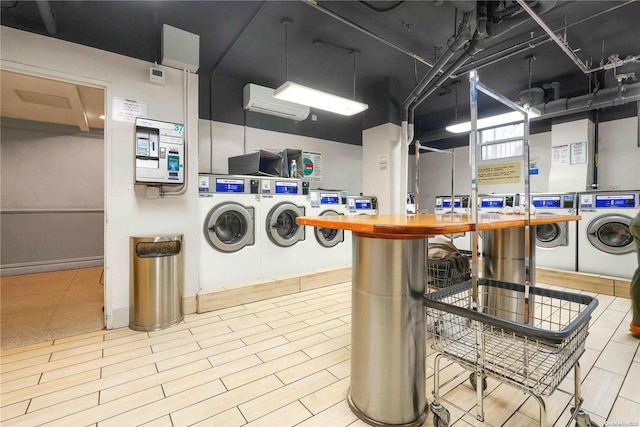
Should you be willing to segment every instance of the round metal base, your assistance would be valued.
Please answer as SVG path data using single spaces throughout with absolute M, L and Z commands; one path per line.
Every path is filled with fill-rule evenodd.
M 347 398 L 348 403 L 350 408 L 355 415 L 360 419 L 370 425 L 377 427 L 417 427 L 423 425 L 427 418 L 428 414 L 428 405 L 427 403 L 418 418 L 412 422 L 400 424 L 393 424 L 385 423 L 374 420 L 370 418 L 357 408 L 351 398 L 351 391 L 350 389 Z

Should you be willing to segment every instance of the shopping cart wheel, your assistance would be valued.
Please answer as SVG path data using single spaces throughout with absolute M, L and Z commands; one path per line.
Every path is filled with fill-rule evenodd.
M 431 411 L 434 415 L 434 419 L 433 423 L 434 427 L 448 427 L 450 420 L 450 412 L 445 408 L 441 405 L 434 402 L 430 404 Z
M 589 415 L 582 410 L 581 409 L 577 411 L 576 418 L 576 422 L 575 426 L 578 427 L 599 427 L 597 423 L 591 421 Z M 575 408 L 571 408 L 571 413 L 575 412 Z
M 471 373 L 469 377 L 469 380 L 474 390 L 477 390 L 477 380 L 476 373 Z M 486 377 L 482 376 L 482 391 L 484 392 L 487 388 L 488 386 Z

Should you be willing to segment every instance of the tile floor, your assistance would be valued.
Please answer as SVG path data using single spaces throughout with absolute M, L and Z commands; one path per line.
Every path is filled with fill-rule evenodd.
M 103 329 L 103 314 L 104 288 L 100 281 L 103 267 L 89 268 L 14 276 L 8 276 L 0 278 L 0 306 L 1 346 L 2 350 L 78 335 Z
M 3 427 L 44 425 L 77 426 L 264 426 L 366 426 L 351 413 L 345 399 L 349 384 L 350 362 L 350 282 L 202 314 L 186 316 L 185 321 L 169 329 L 147 333 L 123 329 L 90 333 L 1 352 L 0 419 Z M 584 407 L 596 423 L 626 422 L 627 426 L 640 424 L 640 362 L 639 341 L 626 333 L 630 318 L 629 299 L 598 295 L 600 304 L 593 316 L 585 353 L 581 359 L 583 382 Z M 538 426 L 538 405 L 526 395 L 512 387 L 489 379 L 485 403 L 486 421 L 493 426 Z M 453 378 L 445 392 L 454 427 L 482 424 L 458 408 L 471 409 L 475 402 L 475 393 L 465 380 L 466 375 L 454 378 L 462 370 L 455 364 L 449 364 L 441 370 L 442 381 Z M 550 425 L 565 425 L 571 396 L 561 390 L 572 390 L 572 381 L 569 377 L 547 401 Z M 434 352 L 430 348 L 427 363 L 427 396 L 431 397 Z M 425 425 L 433 426 L 433 417 L 429 416 Z

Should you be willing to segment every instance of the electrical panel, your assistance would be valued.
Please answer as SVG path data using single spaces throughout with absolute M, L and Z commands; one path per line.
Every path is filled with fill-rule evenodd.
M 135 128 L 135 183 L 145 185 L 180 185 L 184 183 L 184 164 L 186 160 L 184 156 L 184 125 L 141 118 L 137 118 Z

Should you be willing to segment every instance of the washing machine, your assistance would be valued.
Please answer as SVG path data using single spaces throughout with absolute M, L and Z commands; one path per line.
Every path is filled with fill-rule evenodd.
M 321 270 L 351 266 L 352 256 L 352 239 L 351 232 L 346 230 L 307 226 L 306 234 L 314 237 L 310 239 L 312 243 L 309 256 L 313 262 L 313 270 Z M 342 194 L 345 193 L 340 191 L 316 190 L 310 190 L 310 204 L 307 215 L 310 216 L 334 216 L 345 215 L 349 212 L 343 201 Z
M 457 195 L 453 197 L 453 210 L 452 207 L 452 196 L 436 196 L 435 203 L 434 213 L 438 215 L 444 215 L 451 214 L 452 210 L 454 214 L 470 214 L 470 196 L 466 195 Z M 460 250 L 470 251 L 471 245 L 471 240 L 470 233 L 466 232 L 449 234 L 445 235 L 445 237 L 449 238 L 456 247 Z
M 637 266 L 637 258 L 634 242 L 629 229 L 629 225 L 640 209 L 640 191 L 622 191 L 620 192 L 588 192 L 579 194 L 579 214 L 582 218 L 578 225 L 578 271 L 628 279 L 632 278 L 634 272 Z
M 258 222 L 258 233 L 261 239 L 260 251 L 261 269 L 260 278 L 265 279 L 270 279 L 306 273 L 313 270 L 313 260 L 309 257 L 313 243 L 305 231 L 306 227 L 297 223 L 296 218 L 307 215 L 309 182 L 298 179 L 280 178 L 260 178 L 260 218 Z
M 199 221 L 201 229 L 199 244 L 200 248 L 199 263 L 199 289 L 205 290 L 254 281 L 260 279 L 260 235 L 257 228 L 257 222 L 260 216 L 259 180 L 254 177 L 209 175 L 201 174 L 199 178 Z
M 377 202 L 377 197 L 373 196 L 347 196 L 347 207 L 349 215 L 378 215 Z
M 489 195 L 478 195 L 478 213 L 496 213 L 501 210 L 507 207 L 514 207 L 519 205 L 519 194 L 493 194 Z
M 572 271 L 577 271 L 578 263 L 578 241 L 577 237 L 578 221 L 570 221 L 535 226 L 536 246 L 535 258 L 537 266 Z M 531 195 L 531 203 L 535 208 L 535 216 L 572 215 L 577 214 L 577 193 L 566 193 L 564 194 L 539 194 Z

